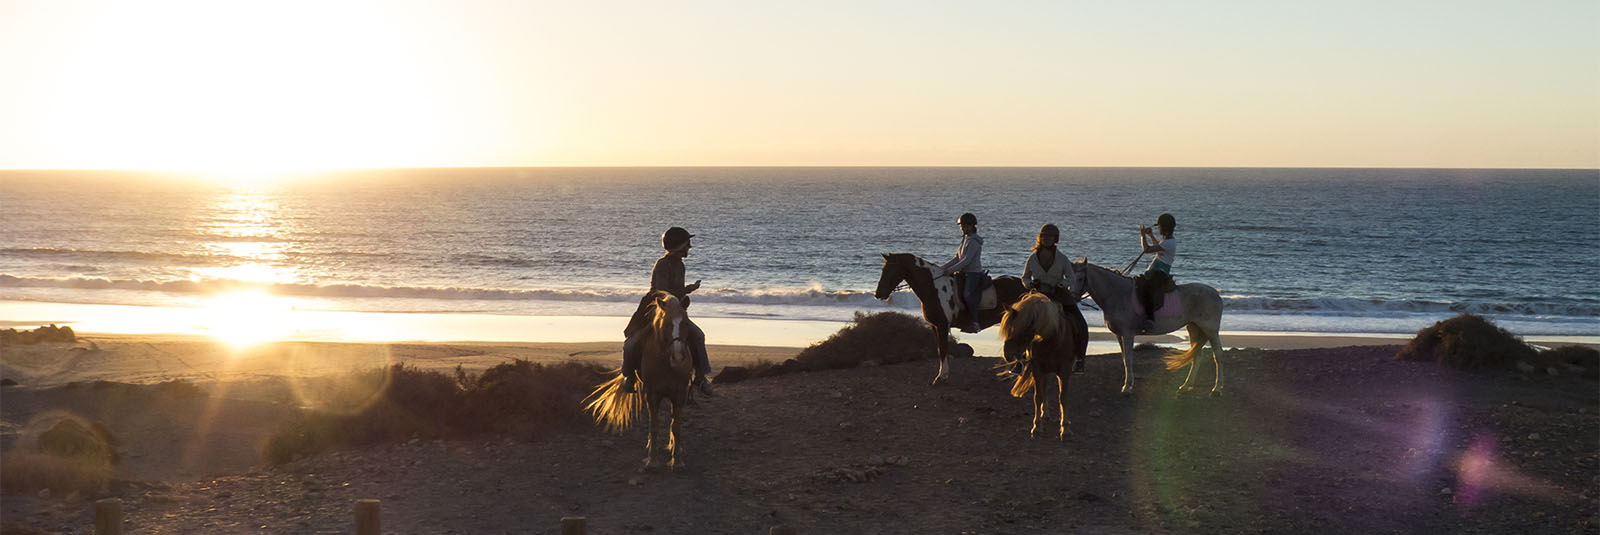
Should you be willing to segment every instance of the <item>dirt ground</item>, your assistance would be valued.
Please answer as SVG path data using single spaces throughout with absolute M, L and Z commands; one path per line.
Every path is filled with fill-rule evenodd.
M 1181 374 L 1163 370 L 1157 352 L 1143 352 L 1135 360 L 1135 394 L 1120 395 L 1121 365 L 1115 355 L 1091 357 L 1087 372 L 1073 377 L 1068 394 L 1072 436 L 1065 440 L 1028 437 L 1032 406 L 991 376 L 988 357 L 956 360 L 949 385 L 929 387 L 937 364 L 925 362 L 793 375 L 725 385 L 689 412 L 677 471 L 639 472 L 645 432 L 564 434 L 529 443 L 498 439 L 398 444 L 327 453 L 276 467 L 257 466 L 249 447 L 291 411 L 247 383 L 203 385 L 212 395 L 173 400 L 138 389 L 112 396 L 119 387 L 6 387 L 0 411 L 11 430 L 45 410 L 67 410 L 104 422 L 122 441 L 126 473 L 163 475 L 118 481 L 107 495 L 123 499 L 127 533 L 352 533 L 354 500 L 380 498 L 384 533 L 558 533 L 561 516 L 586 516 L 589 534 L 767 533 L 770 526 L 792 526 L 801 534 L 1132 533 L 1600 533 L 1600 388 L 1584 378 L 1465 373 L 1422 363 L 1393 361 L 1396 345 L 1323 349 L 1227 351 L 1223 357 L 1227 382 L 1223 396 L 1207 396 L 1212 369 L 1202 368 L 1202 389 L 1178 395 Z M 30 495 L 0 497 L 6 533 L 90 533 L 92 496 Z

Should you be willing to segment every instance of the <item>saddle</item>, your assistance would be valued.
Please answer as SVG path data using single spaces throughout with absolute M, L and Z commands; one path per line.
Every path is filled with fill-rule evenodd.
M 980 280 L 980 296 L 978 306 L 979 310 L 990 310 L 996 308 L 998 301 L 994 278 L 986 272 L 982 272 L 982 276 Z M 965 321 L 973 311 L 966 311 L 966 304 L 964 300 L 966 280 L 965 272 L 957 272 L 952 275 L 955 285 L 955 299 L 959 306 L 957 310 L 958 319 Z
M 1153 270 L 1140 273 L 1138 277 L 1133 277 L 1134 287 L 1134 302 L 1139 304 L 1139 311 L 1149 308 L 1149 317 L 1154 317 L 1156 312 L 1172 308 L 1165 308 L 1168 301 L 1178 302 L 1178 284 L 1168 272 Z
M 981 272 L 980 287 L 983 292 L 983 298 L 979 308 L 984 309 L 993 308 L 994 304 L 992 300 L 993 296 L 994 279 L 986 271 Z M 967 272 L 956 272 L 952 274 L 955 283 L 955 289 L 958 296 L 965 295 L 966 276 Z

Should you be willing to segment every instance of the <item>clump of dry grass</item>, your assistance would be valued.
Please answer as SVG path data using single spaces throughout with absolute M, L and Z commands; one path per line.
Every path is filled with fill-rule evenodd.
M 34 424 L 18 445 L 0 458 L 0 489 L 12 494 L 31 492 L 40 489 L 47 489 L 57 493 L 92 493 L 104 491 L 112 480 L 113 467 L 117 460 L 115 452 L 116 441 L 106 428 L 95 422 L 84 421 L 72 416 L 63 416 L 58 418 Z
M 1525 367 L 1541 362 L 1537 351 L 1512 334 L 1477 315 L 1463 314 L 1422 329 L 1396 356 L 1396 360 L 1427 361 L 1458 369 L 1469 370 L 1491 370 L 1516 369 L 1520 361 Z
M 804 349 L 794 358 L 778 363 L 762 362 L 746 367 L 728 367 L 715 379 L 719 382 L 735 382 L 748 378 L 776 376 L 796 372 L 851 368 L 864 365 L 896 363 L 937 357 L 932 328 L 921 318 L 897 312 L 884 312 L 868 315 L 857 312 L 852 322 L 829 337 Z
M 31 330 L 19 331 L 15 329 L 0 329 L 0 344 L 13 344 L 28 345 L 40 343 L 49 343 L 62 342 L 69 343 L 77 341 L 72 327 L 57 327 L 54 323 L 50 325 Z
M 581 411 L 580 402 L 591 387 L 606 375 L 604 370 L 592 364 L 569 363 L 546 365 L 520 360 L 491 367 L 480 375 L 469 374 L 458 367 L 453 375 L 398 365 L 338 381 L 349 391 L 326 393 L 327 399 L 365 399 L 335 405 L 359 408 L 350 412 L 306 410 L 276 431 L 263 449 L 263 459 L 270 463 L 279 464 L 329 449 L 384 442 L 398 442 L 413 439 L 449 439 L 490 433 L 526 439 L 535 438 L 553 429 L 581 427 L 590 421 Z M 375 396 L 366 388 L 381 384 Z

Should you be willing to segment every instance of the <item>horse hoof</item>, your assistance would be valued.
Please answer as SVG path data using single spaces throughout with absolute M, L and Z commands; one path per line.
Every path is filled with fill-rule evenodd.
M 945 383 L 945 379 L 937 377 L 932 381 L 931 386 L 939 386 Z
M 1219 390 L 1213 390 L 1209 393 L 1210 397 L 1220 397 L 1221 395 L 1221 391 Z
M 1128 395 L 1126 394 L 1131 394 L 1133 391 L 1133 387 L 1129 386 L 1124 386 L 1121 391 L 1121 394 Z

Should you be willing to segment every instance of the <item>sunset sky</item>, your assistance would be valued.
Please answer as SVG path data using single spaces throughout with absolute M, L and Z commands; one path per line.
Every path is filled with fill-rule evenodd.
M 309 2 L 0 0 L 0 168 L 295 169 L 346 167 L 605 165 L 800 165 L 1600 167 L 1600 1 L 1293 1 L 1049 2 L 829 1 L 777 2 L 434 1 Z

